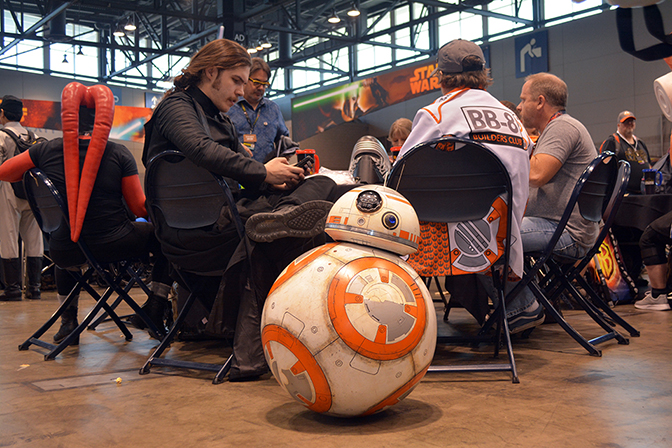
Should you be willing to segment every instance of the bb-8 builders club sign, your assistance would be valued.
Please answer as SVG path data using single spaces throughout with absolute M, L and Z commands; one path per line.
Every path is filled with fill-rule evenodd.
M 436 58 L 432 57 L 424 62 L 362 80 L 313 93 L 292 98 L 292 123 L 294 140 L 299 141 L 339 124 L 350 121 L 376 110 L 414 98 L 427 93 L 440 90 L 438 77 L 430 77 L 436 67 Z M 482 47 L 486 60 L 486 66 L 489 66 L 489 46 Z

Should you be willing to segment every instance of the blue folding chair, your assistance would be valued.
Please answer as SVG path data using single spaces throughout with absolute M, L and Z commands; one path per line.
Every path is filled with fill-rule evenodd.
M 71 270 L 67 270 L 78 281 L 63 303 L 43 326 L 19 346 L 19 350 L 26 350 L 33 344 L 50 350 L 44 360 L 52 360 L 79 336 L 101 309 L 108 314 L 123 333 L 128 342 L 134 337 L 108 302 L 114 292 L 138 314 L 157 337 L 162 335 L 137 303 L 129 296 L 128 291 L 135 281 L 139 281 L 137 274 L 131 267 L 131 261 L 119 260 L 121 269 L 114 271 L 103 267 L 95 258 L 82 238 L 76 243 L 88 262 L 88 267 L 84 274 Z M 24 174 L 24 185 L 30 206 L 42 231 L 48 235 L 62 226 L 69 226 L 67 206 L 59 191 L 47 176 L 40 169 L 34 168 Z M 39 338 L 53 325 L 78 295 L 81 289 L 85 290 L 97 301 L 93 308 L 75 329 L 62 341 L 56 345 L 43 341 Z M 104 281 L 107 287 L 102 296 L 87 283 L 94 272 Z M 132 277 L 125 289 L 120 286 L 124 271 Z M 61 266 L 66 269 L 71 266 Z
M 546 273 L 537 281 L 543 291 L 542 303 L 563 328 L 592 355 L 599 356 L 600 351 L 594 346 L 615 338 L 620 344 L 627 344 L 628 340 L 613 328 L 617 324 L 624 328 L 633 337 L 639 336 L 640 332 L 627 322 L 605 303 L 581 274 L 599 250 L 612 225 L 627 188 L 631 170 L 628 162 L 624 161 L 617 162 L 615 157 L 608 157 L 611 153 L 599 158 L 590 166 L 593 170 L 587 177 L 580 179 L 577 188 L 581 188 L 577 200 L 581 215 L 594 222 L 600 217 L 602 221 L 601 230 L 594 244 L 584 257 L 578 258 L 563 256 L 551 253 L 545 262 Z M 597 337 L 587 340 L 573 328 L 555 308 L 552 304 L 564 293 L 568 293 L 606 333 Z M 577 283 L 587 292 L 585 298 L 573 283 Z

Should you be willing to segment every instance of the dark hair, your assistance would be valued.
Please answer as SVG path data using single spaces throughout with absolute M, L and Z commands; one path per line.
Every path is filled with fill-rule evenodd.
M 541 95 L 545 97 L 546 101 L 553 107 L 562 110 L 566 108 L 568 97 L 568 91 L 566 83 L 556 76 L 549 73 L 539 73 L 527 76 L 525 81 L 529 83 L 529 90 L 532 97 L 537 98 Z
M 208 43 L 200 49 L 197 53 L 193 55 L 188 66 L 182 70 L 182 74 L 174 78 L 174 87 L 165 94 L 168 95 L 176 91 L 182 91 L 201 82 L 205 71 L 210 68 L 217 68 L 220 70 L 228 70 L 244 66 L 250 67 L 251 63 L 251 59 L 246 49 L 237 43 L 233 41 L 225 39 L 218 39 Z
M 86 107 L 82 105 L 79 109 L 79 134 L 81 135 L 92 132 L 94 127 L 95 119 L 95 109 Z
M 500 101 L 500 103 L 509 109 L 513 112 L 514 112 L 518 119 L 522 118 L 520 116 L 519 110 L 518 112 L 517 107 L 513 102 L 507 100 L 504 100 Z
M 254 72 L 258 70 L 262 70 L 267 76 L 270 80 L 271 75 L 271 71 L 270 67 L 263 59 L 256 57 L 251 59 L 252 64 L 251 65 L 250 71 L 250 75 Z
M 12 95 L 5 95 L 2 99 L 2 103 L 0 103 L 0 110 L 4 111 L 5 117 L 10 121 L 19 122 L 23 115 L 23 102 L 18 98 Z
M 458 73 L 453 73 L 447 74 L 439 71 L 439 82 L 442 88 L 449 90 L 460 87 L 464 87 L 480 89 L 485 89 L 492 84 L 492 79 L 490 76 L 490 69 L 483 69 L 485 70 L 469 71 Z M 466 67 L 474 66 L 478 64 L 482 64 L 482 60 L 476 56 L 468 56 L 463 60 L 463 65 Z

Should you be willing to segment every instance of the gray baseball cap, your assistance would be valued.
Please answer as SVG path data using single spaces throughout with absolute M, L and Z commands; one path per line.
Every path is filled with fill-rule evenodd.
M 446 74 L 459 73 L 470 71 L 480 71 L 485 69 L 485 57 L 480 47 L 471 41 L 459 39 L 455 39 L 441 47 L 437 56 L 438 67 L 431 75 L 435 75 L 440 71 Z M 464 66 L 464 59 L 469 56 L 475 56 L 481 59 L 479 64 Z

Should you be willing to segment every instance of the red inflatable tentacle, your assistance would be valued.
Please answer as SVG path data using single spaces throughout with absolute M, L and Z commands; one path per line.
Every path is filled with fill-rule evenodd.
M 69 217 L 71 225 L 76 221 L 77 199 L 78 198 L 80 175 L 79 164 L 79 147 L 78 143 L 79 123 L 79 108 L 84 98 L 87 88 L 78 82 L 72 82 L 65 87 L 62 93 L 61 112 L 61 117 L 63 132 L 63 145 L 64 163 L 66 186 L 66 195 L 68 199 L 68 205 Z
M 80 235 L 87 209 L 98 171 L 106 146 L 113 123 L 114 111 L 114 96 L 108 87 L 101 85 L 96 85 L 87 88 L 84 105 L 90 108 L 95 108 L 95 116 L 94 127 L 90 142 L 82 169 L 77 202 L 76 220 L 73 224 L 71 220 L 71 240 L 77 241 Z

